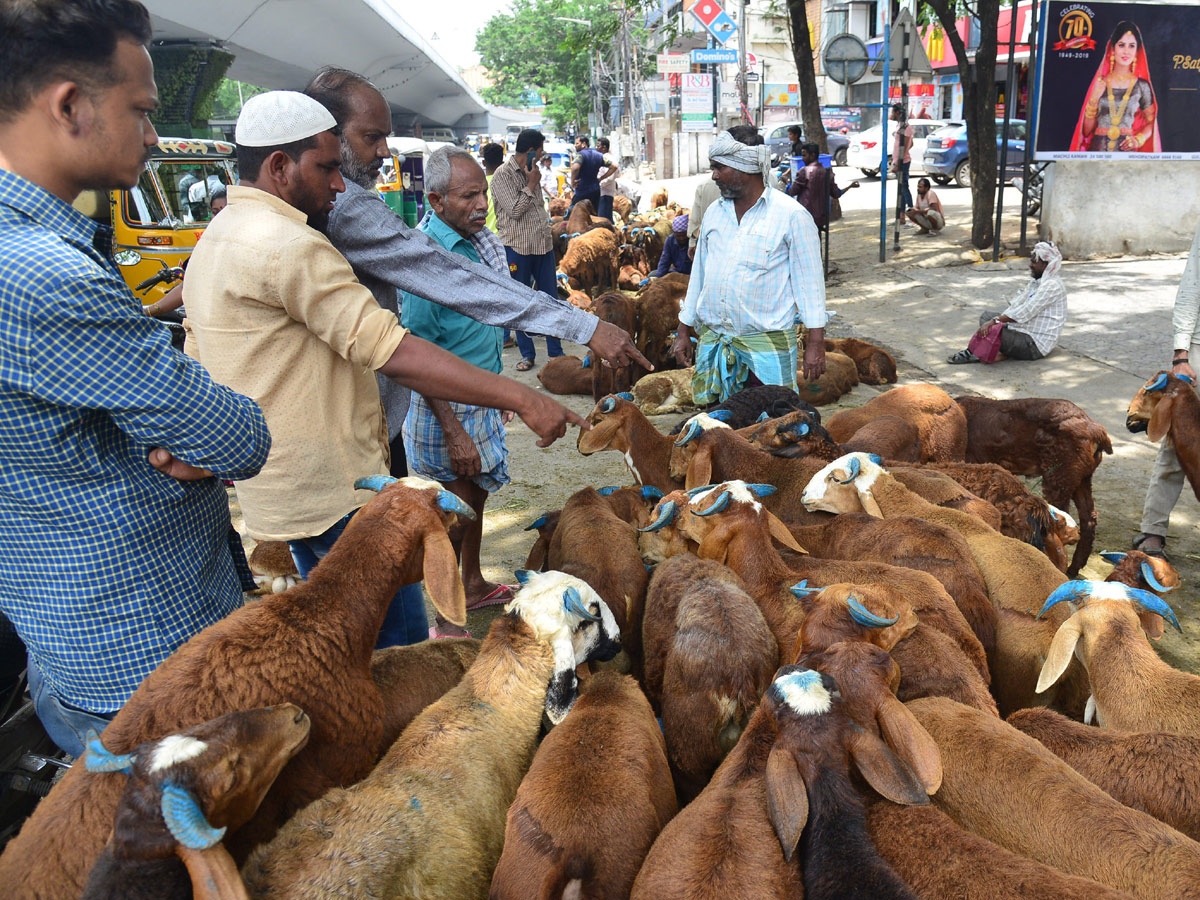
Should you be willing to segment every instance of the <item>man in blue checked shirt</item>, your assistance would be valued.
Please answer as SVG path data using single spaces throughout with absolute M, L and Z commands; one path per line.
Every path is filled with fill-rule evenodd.
M 69 205 L 81 191 L 135 185 L 157 136 L 147 117 L 158 101 L 147 45 L 152 31 L 147 10 L 134 0 L 64 0 L 0 5 L 0 606 L 27 646 L 29 681 L 38 715 L 61 749 L 79 756 L 87 729 L 101 730 L 147 674 L 190 637 L 242 605 L 226 493 L 218 478 L 240 479 L 255 475 L 266 461 L 271 439 L 255 402 L 214 384 L 201 366 L 171 348 L 168 330 L 144 314 L 97 240 L 97 226 Z
M 721 402 L 740 389 L 758 384 L 777 384 L 796 389 L 798 345 L 795 324 L 800 319 L 810 329 L 803 360 L 803 377 L 814 381 L 825 369 L 823 328 L 827 320 L 823 272 L 818 234 L 810 213 L 785 194 L 767 187 L 770 170 L 767 149 L 749 126 L 739 126 L 718 135 L 708 151 L 713 177 L 722 195 L 705 213 L 673 353 L 680 365 L 689 366 L 694 355 L 693 395 L 698 406 Z M 694 352 L 691 344 L 693 335 L 699 339 Z

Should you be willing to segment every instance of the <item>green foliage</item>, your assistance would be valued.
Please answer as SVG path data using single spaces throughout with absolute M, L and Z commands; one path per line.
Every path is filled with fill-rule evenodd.
M 216 90 L 212 102 L 212 117 L 219 119 L 235 119 L 239 115 L 244 102 L 257 94 L 264 92 L 268 89 L 251 84 L 223 78 Z
M 612 47 L 620 25 L 618 14 L 606 0 L 515 0 L 510 12 L 497 15 L 488 21 L 476 36 L 476 49 L 494 84 L 482 92 L 489 103 L 510 106 L 519 106 L 523 92 L 535 90 L 545 101 L 545 119 L 561 129 L 571 122 L 584 127 L 592 107 L 591 93 L 593 62 L 596 51 L 607 53 Z M 560 20 L 556 17 L 590 20 L 591 26 Z
M 151 119 L 159 132 L 176 136 L 189 136 L 192 129 L 204 129 L 206 120 L 212 117 L 214 97 L 226 71 L 233 60 L 233 55 L 215 47 L 182 44 L 152 47 L 150 51 L 155 67 L 155 79 L 159 94 L 159 104 Z

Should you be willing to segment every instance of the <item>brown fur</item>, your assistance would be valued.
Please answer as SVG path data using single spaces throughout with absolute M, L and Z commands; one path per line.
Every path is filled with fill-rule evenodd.
M 248 559 L 248 563 L 252 572 L 257 575 L 264 575 L 276 577 L 289 575 L 299 576 L 286 541 L 258 541 Z
M 1145 814 L 1123 806 L 1080 775 L 1035 740 L 1002 721 L 946 699 L 932 698 L 910 702 L 909 707 L 937 742 L 942 756 L 943 782 L 933 801 L 961 826 L 1012 851 L 1074 875 L 1089 878 L 1147 900 L 1200 897 L 1200 845 Z
M 618 277 L 618 286 L 621 291 L 633 291 L 637 290 L 641 282 L 647 275 L 631 264 L 620 265 Z
M 584 368 L 580 357 L 565 355 L 549 359 L 537 374 L 538 379 L 546 390 L 557 395 L 590 395 L 592 391 L 593 376 L 593 367 Z
M 860 451 L 874 453 L 888 460 L 919 463 L 921 455 L 921 448 L 919 432 L 916 426 L 896 416 L 884 415 L 870 421 L 857 430 L 841 447 L 844 453 Z
M 627 333 L 632 341 L 637 333 L 638 311 L 636 302 L 629 296 L 618 291 L 611 291 L 596 297 L 593 306 L 593 313 L 601 320 L 617 326 Z M 632 363 L 621 367 L 611 367 L 601 364 L 595 364 L 591 367 L 593 376 L 592 389 L 593 400 L 599 401 L 601 397 L 611 394 L 630 391 L 637 380 L 644 371 L 639 365 Z
M 573 287 L 589 294 L 596 290 L 616 290 L 618 279 L 618 243 L 615 233 L 602 228 L 595 228 L 571 239 L 557 269 L 574 282 Z
M 651 209 L 657 209 L 668 206 L 669 196 L 668 191 L 664 188 L 660 188 L 651 195 L 650 204 Z
M 503 851 L 490 883 L 489 900 L 526 900 L 563 896 L 562 887 L 578 878 L 582 897 L 627 897 L 641 864 L 662 827 L 677 813 L 677 803 L 670 781 L 663 736 L 642 692 L 630 677 L 604 671 L 584 681 L 577 702 L 567 718 L 544 738 L 507 814 Z M 544 888 L 552 885 L 559 888 L 552 893 Z
M 835 339 L 825 339 L 825 347 L 827 351 L 836 351 L 850 357 L 856 365 L 860 381 L 865 384 L 881 385 L 887 383 L 897 383 L 896 362 L 885 350 L 868 342 L 855 338 Z
M 632 211 L 632 201 L 627 197 L 620 195 L 616 195 L 613 199 L 613 211 L 624 221 L 628 221 Z
M 550 198 L 548 204 L 549 216 L 565 216 L 569 209 L 570 205 L 570 198 L 566 197 Z
M 678 368 L 678 364 L 670 350 L 678 327 L 678 317 L 681 304 L 686 293 L 689 277 L 672 275 L 654 280 L 642 290 L 639 296 L 641 315 L 637 341 L 638 348 L 654 366 L 656 371 Z
M 587 455 L 604 450 L 614 450 L 626 456 L 627 461 L 632 460 L 631 473 L 637 483 L 653 486 L 667 493 L 682 486 L 682 481 L 672 478 L 669 469 L 669 462 L 674 442 L 672 438 L 659 432 L 634 403 L 615 396 L 601 400 L 586 418 L 592 427 L 590 431 L 580 431 L 576 446 L 582 454 Z M 611 412 L 602 412 L 601 407 L 611 398 L 613 407 Z
M 1082 775 L 1124 805 L 1143 811 L 1196 840 L 1200 835 L 1200 738 L 1163 732 L 1120 732 L 1083 725 L 1048 709 L 1026 709 L 1008 716 L 1008 723 L 1036 739 Z
M 1078 406 L 1067 400 L 1039 398 L 995 400 L 980 397 L 962 396 L 955 399 L 967 417 L 967 462 L 995 462 L 1019 476 L 1042 476 L 1042 494 L 1049 503 L 1065 511 L 1073 500 L 1080 528 L 1080 538 L 1066 573 L 1073 578 L 1085 564 L 1093 547 L 1097 516 L 1091 488 L 1092 476 L 1106 453 L 1112 453 L 1111 441 L 1105 429 Z
M 372 678 L 379 690 L 384 702 L 384 729 L 382 747 L 390 747 L 404 729 L 422 710 L 441 697 L 457 684 L 478 655 L 481 641 L 470 638 L 444 638 L 411 645 L 389 647 L 374 651 L 371 661 Z
M 833 439 L 839 442 L 847 441 L 868 421 L 882 415 L 895 415 L 916 426 L 920 435 L 923 461 L 963 461 L 967 446 L 967 418 L 946 392 L 932 384 L 911 384 L 890 389 L 855 409 L 839 411 L 828 419 L 825 426 Z
M 851 391 L 859 382 L 858 373 L 853 360 L 841 353 L 830 352 L 825 355 L 826 370 L 817 380 L 808 382 L 803 379 L 802 359 L 800 368 L 797 373 L 798 393 L 802 400 L 816 406 L 832 403 Z
M 194 636 L 145 679 L 103 733 L 107 748 L 115 753 L 129 752 L 136 746 L 231 711 L 288 702 L 297 703 L 313 722 L 307 746 L 283 769 L 253 819 L 225 839 L 235 861 L 272 836 L 285 819 L 334 786 L 352 784 L 369 772 L 382 751 L 383 709 L 381 696 L 370 674 L 371 653 L 388 605 L 399 586 L 424 577 L 436 598 L 453 580 L 460 599 L 463 591 L 445 527 L 454 518 L 437 510 L 435 493 L 398 483 L 385 488 L 353 517 L 341 539 L 304 583 L 246 606 Z M 44 799 L 0 859 L 0 880 L 13 898 L 76 898 L 107 835 L 124 781 L 118 775 L 92 775 L 74 766 Z

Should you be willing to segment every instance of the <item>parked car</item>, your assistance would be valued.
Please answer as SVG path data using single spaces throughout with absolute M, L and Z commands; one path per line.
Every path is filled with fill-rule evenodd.
M 881 126 L 874 127 L 850 136 L 849 148 L 846 157 L 847 165 L 859 168 L 865 177 L 873 177 L 878 174 L 882 150 L 880 142 L 883 131 Z M 931 134 L 952 124 L 958 124 L 939 119 L 914 119 L 908 120 L 913 129 L 913 145 L 910 152 L 911 159 L 910 174 L 916 174 L 922 172 L 922 161 L 924 157 L 926 141 Z M 897 123 L 889 120 L 888 136 L 890 142 L 894 137 Z M 892 148 L 889 144 L 889 155 Z
M 791 156 L 791 142 L 788 135 L 788 128 L 795 126 L 803 127 L 803 123 L 799 121 L 781 123 L 774 127 L 768 132 L 765 143 L 771 151 L 772 166 L 784 161 L 789 160 Z M 850 142 L 848 136 L 835 132 L 827 132 L 827 144 L 835 165 L 845 165 L 847 148 Z
M 924 171 L 941 186 L 953 179 L 960 187 L 970 187 L 970 173 L 967 142 L 967 131 L 964 124 L 956 124 L 943 129 L 928 139 L 923 156 Z M 1014 119 L 1010 121 L 1008 135 L 1008 163 L 1005 174 L 1006 181 L 1022 173 L 1025 147 L 1026 121 Z M 996 119 L 998 154 L 1000 149 L 1003 129 L 1003 119 Z

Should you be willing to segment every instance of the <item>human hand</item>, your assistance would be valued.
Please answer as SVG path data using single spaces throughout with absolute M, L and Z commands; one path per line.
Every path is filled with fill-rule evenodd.
M 860 182 L 856 180 L 849 185 L 849 188 L 856 188 L 860 187 Z
M 591 430 L 591 425 L 580 416 L 547 396 L 527 387 L 523 392 L 527 402 L 517 412 L 526 425 L 541 438 L 535 443 L 538 448 L 547 448 L 565 434 L 568 425 L 577 425 L 584 431 Z
M 1194 385 L 1196 382 L 1196 374 L 1187 360 L 1176 363 L 1173 363 L 1169 370 L 1171 374 L 1178 376 L 1185 376 L 1191 379 Z
M 803 364 L 803 374 L 806 382 L 816 381 L 826 370 L 825 352 L 823 334 L 820 340 L 812 340 L 810 332 L 810 338 L 806 343 Z
M 687 253 L 690 260 L 694 261 L 696 253 L 696 247 L 690 245 L 688 248 Z
M 680 325 L 677 335 L 672 345 L 672 354 L 676 361 L 681 367 L 686 368 L 692 365 L 694 357 L 694 348 L 691 342 L 691 333 L 687 326 Z
M 513 421 L 515 414 L 512 410 L 503 410 L 501 413 L 501 420 L 502 424 L 506 425 Z
M 530 190 L 536 193 L 540 191 L 541 187 L 541 174 L 535 160 L 533 168 L 526 171 L 527 183 Z
M 618 326 L 604 321 L 598 321 L 596 329 L 587 346 L 609 367 L 618 367 L 636 363 L 651 372 L 654 368 L 638 349 L 626 331 Z
M 443 429 L 449 455 L 451 470 L 460 477 L 471 477 L 481 473 L 481 460 L 476 445 L 460 424 L 456 423 L 457 427 L 453 426 Z
M 212 477 L 212 472 L 207 469 L 193 466 L 176 458 L 168 451 L 163 448 L 155 448 L 150 451 L 148 459 L 151 465 L 160 472 L 180 481 L 194 481 Z

